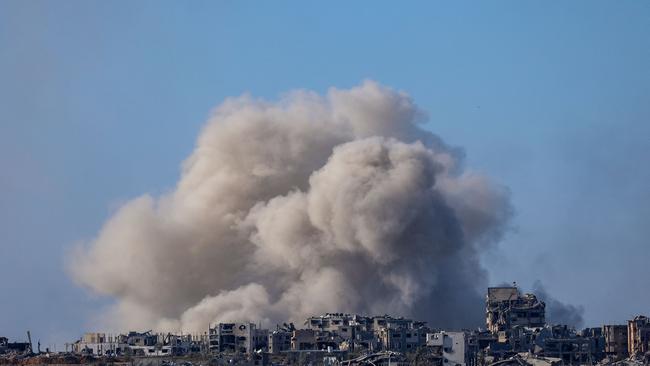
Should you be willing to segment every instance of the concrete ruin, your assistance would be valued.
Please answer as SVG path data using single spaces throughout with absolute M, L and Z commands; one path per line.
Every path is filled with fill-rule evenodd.
M 250 354 L 259 349 L 267 349 L 268 335 L 268 330 L 258 328 L 254 323 L 221 323 L 209 328 L 209 348 L 212 353 L 220 353 L 224 352 Z
M 566 325 L 546 323 L 545 304 L 533 294 L 521 294 L 517 286 L 489 287 L 486 298 L 486 330 L 442 330 L 429 327 L 425 322 L 386 315 L 374 316 L 340 313 L 328 313 L 307 318 L 301 328 L 285 323 L 270 331 L 250 322 L 221 323 L 208 325 L 206 334 L 180 335 L 132 331 L 124 334 L 86 333 L 78 340 L 66 346 L 66 352 L 62 357 L 73 363 L 87 357 L 110 360 L 123 359 L 166 359 L 172 357 L 198 357 L 219 364 L 235 363 L 249 365 L 297 365 L 306 364 L 339 365 L 422 364 L 440 366 L 471 366 L 506 365 L 529 366 L 581 365 L 635 366 L 650 365 L 650 318 L 640 315 L 624 324 L 611 324 L 578 330 Z M 10 342 L 5 336 L 0 339 L 0 361 L 9 359 L 11 364 L 32 357 L 53 357 L 49 351 L 32 353 L 31 342 Z
M 486 324 L 489 331 L 495 333 L 507 330 L 517 326 L 532 328 L 541 327 L 545 326 L 545 303 L 541 301 L 533 294 L 520 294 L 518 287 L 514 286 L 506 287 L 489 287 L 486 299 Z
M 650 350 L 650 318 L 643 316 L 637 316 L 633 319 L 628 321 L 627 338 L 628 336 L 628 352 L 631 357 L 638 357 L 645 356 Z
M 126 334 L 121 334 L 115 335 L 103 333 L 86 333 L 78 340 L 70 344 L 66 344 L 66 352 L 70 351 L 71 353 L 96 356 L 125 356 L 148 357 L 173 356 L 183 355 L 194 352 L 199 352 L 206 347 L 203 346 L 205 337 L 193 335 L 175 335 L 168 333 L 155 334 L 150 331 L 142 332 L 131 331 Z
M 625 325 L 602 325 L 602 334 L 604 338 L 604 351 L 605 355 L 612 358 L 618 360 L 628 357 L 628 327 Z
M 592 365 L 609 357 L 616 360 L 624 359 L 628 354 L 630 329 L 644 329 L 645 322 L 642 318 L 628 326 L 606 325 L 601 328 L 587 328 L 579 332 L 566 325 L 550 325 L 545 322 L 545 304 L 533 294 L 521 295 L 517 286 L 489 287 L 486 299 L 486 325 L 494 340 L 485 335 L 477 335 L 483 339 L 477 339 L 477 343 L 483 343 L 478 348 L 488 363 L 511 358 L 520 353 L 529 353 L 536 356 L 558 359 L 565 365 Z M 637 330 L 639 344 L 643 343 L 645 332 Z M 638 353 L 645 353 L 641 345 Z
M 439 332 L 426 334 L 426 347 L 437 347 L 441 358 L 442 364 L 449 366 L 474 366 L 476 362 L 475 356 L 468 344 L 469 335 L 465 332 L 451 332 L 441 331 Z

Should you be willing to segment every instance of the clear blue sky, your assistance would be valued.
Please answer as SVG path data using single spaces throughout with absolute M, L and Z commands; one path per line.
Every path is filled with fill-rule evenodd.
M 0 1 L 0 334 L 21 339 L 28 328 L 47 346 L 76 338 L 105 299 L 93 298 L 70 282 L 63 267 L 65 253 L 75 242 L 92 238 L 118 203 L 146 192 L 161 193 L 174 186 L 181 161 L 191 152 L 195 138 L 211 109 L 226 97 L 248 92 L 271 99 L 294 87 L 325 91 L 329 86 L 351 87 L 367 77 L 408 92 L 431 117 L 427 127 L 467 152 L 467 163 L 510 187 L 516 212 L 512 230 L 498 251 L 485 255 L 491 283 L 515 280 L 526 287 L 539 278 L 558 299 L 585 306 L 588 326 L 622 321 L 638 313 L 650 314 L 650 163 L 650 1 L 557 1 L 411 2 L 341 1 L 315 2 L 111 1 Z

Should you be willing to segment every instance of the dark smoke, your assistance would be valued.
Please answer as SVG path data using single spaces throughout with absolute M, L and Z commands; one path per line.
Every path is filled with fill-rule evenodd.
M 582 305 L 578 305 L 566 304 L 550 296 L 541 282 L 538 280 L 533 283 L 533 293 L 540 299 L 546 303 L 547 321 L 552 324 L 564 324 L 572 326 L 579 330 L 584 324 L 584 318 L 583 320 L 584 308 Z

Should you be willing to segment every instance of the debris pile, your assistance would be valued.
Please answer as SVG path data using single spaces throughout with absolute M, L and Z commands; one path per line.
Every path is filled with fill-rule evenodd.
M 486 329 L 452 330 L 433 328 L 423 321 L 387 315 L 371 316 L 342 313 L 329 313 L 308 317 L 300 327 L 286 322 L 271 330 L 249 321 L 206 324 L 208 331 L 201 334 L 176 334 L 132 331 L 124 334 L 87 333 L 73 343 L 66 344 L 66 353 L 40 352 L 40 341 L 36 353 L 32 348 L 31 336 L 28 331 L 28 342 L 11 342 L 5 337 L 0 337 L 0 365 L 106 364 L 125 363 L 140 365 L 187 365 L 193 363 L 209 365 L 361 365 L 508 366 L 555 366 L 559 365 L 650 366 L 650 319 L 644 316 L 637 316 L 625 325 L 608 325 L 580 330 L 561 324 L 546 323 L 545 303 L 534 294 L 521 294 L 516 286 L 490 287 L 486 297 Z

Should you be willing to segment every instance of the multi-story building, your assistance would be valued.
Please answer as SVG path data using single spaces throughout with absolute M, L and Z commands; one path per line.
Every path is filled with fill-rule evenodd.
M 291 339 L 291 350 L 294 351 L 319 350 L 338 350 L 341 343 L 345 341 L 345 340 L 334 332 L 309 329 L 299 329 L 293 331 Z
M 358 328 L 356 320 L 356 316 L 342 313 L 326 313 L 326 315 L 310 317 L 305 322 L 307 329 L 331 332 L 336 334 L 345 339 L 354 339 L 355 331 Z
M 328 313 L 321 316 L 310 317 L 305 322 L 307 329 L 315 332 L 313 337 L 330 338 L 330 343 L 339 339 L 345 344 L 339 344 L 337 348 L 343 347 L 348 350 L 360 349 L 367 350 L 377 350 L 381 349 L 407 352 L 425 344 L 426 340 L 426 333 L 430 330 L 425 327 L 425 323 L 403 318 L 395 318 L 387 315 L 371 317 L 339 313 Z M 298 333 L 296 338 L 303 341 L 307 344 L 311 333 Z M 300 345 L 301 341 L 294 341 L 293 349 Z
M 291 349 L 292 331 L 282 330 L 279 329 L 268 333 L 268 351 L 273 354 L 277 354 Z
M 629 355 L 634 357 L 644 355 L 650 351 L 650 318 L 640 315 L 629 321 L 628 322 L 628 327 L 627 331 L 628 341 L 628 351 Z
M 153 334 L 150 330 L 144 333 L 132 331 L 126 334 L 114 335 L 103 333 L 86 333 L 78 340 L 71 344 L 66 344 L 66 351 L 70 350 L 72 353 L 100 355 L 100 356 L 109 355 L 160 356 L 182 355 L 190 353 L 197 353 L 202 351 L 207 344 L 207 336 L 203 335 L 174 335 L 169 333 Z
M 581 337 L 586 338 L 591 340 L 591 359 L 598 361 L 602 360 L 605 356 L 605 340 L 602 327 L 584 328 L 579 334 Z
M 104 333 L 85 333 L 80 340 L 72 344 L 72 351 L 76 353 L 85 353 L 97 355 L 119 355 L 123 353 L 127 347 L 127 343 L 120 339 Z
M 622 359 L 628 357 L 628 327 L 625 325 L 602 325 L 602 334 L 604 338 L 604 349 L 605 355 L 617 359 Z
M 130 346 L 135 347 L 151 347 L 155 346 L 158 342 L 158 335 L 153 334 L 149 331 L 141 333 L 140 332 L 130 331 L 127 335 L 123 336 L 124 342 Z
M 426 336 L 426 345 L 429 347 L 434 347 L 439 348 L 439 351 L 442 358 L 442 364 L 448 366 L 474 366 L 476 358 L 469 345 L 469 338 L 467 332 L 453 332 L 439 331 L 441 332 L 429 333 Z
M 486 323 L 488 330 L 495 334 L 501 331 L 507 331 L 516 326 L 520 326 L 532 328 L 537 327 L 543 327 L 545 324 L 545 303 L 541 301 L 533 294 L 527 294 L 521 295 L 517 286 L 510 286 L 508 287 L 489 287 L 486 299 Z
M 250 354 L 259 349 L 266 349 L 268 340 L 268 330 L 257 329 L 256 325 L 252 323 L 220 323 L 209 329 L 209 349 L 213 352 L 219 352 L 242 353 Z
M 544 340 L 543 354 L 545 357 L 558 358 L 562 360 L 565 365 L 590 365 L 596 363 L 592 352 L 593 348 L 591 339 L 582 337 L 570 337 L 568 338 L 548 338 Z
M 391 328 L 381 328 L 378 332 L 379 338 L 383 349 L 392 351 L 403 352 L 409 352 L 414 350 L 426 343 L 426 336 L 427 330 L 411 329 L 403 327 Z
M 415 321 L 403 318 L 394 318 L 389 316 L 373 317 L 373 331 L 377 338 L 382 349 L 386 350 L 402 352 L 411 352 L 426 344 L 426 336 L 431 330 L 425 326 L 424 322 Z

